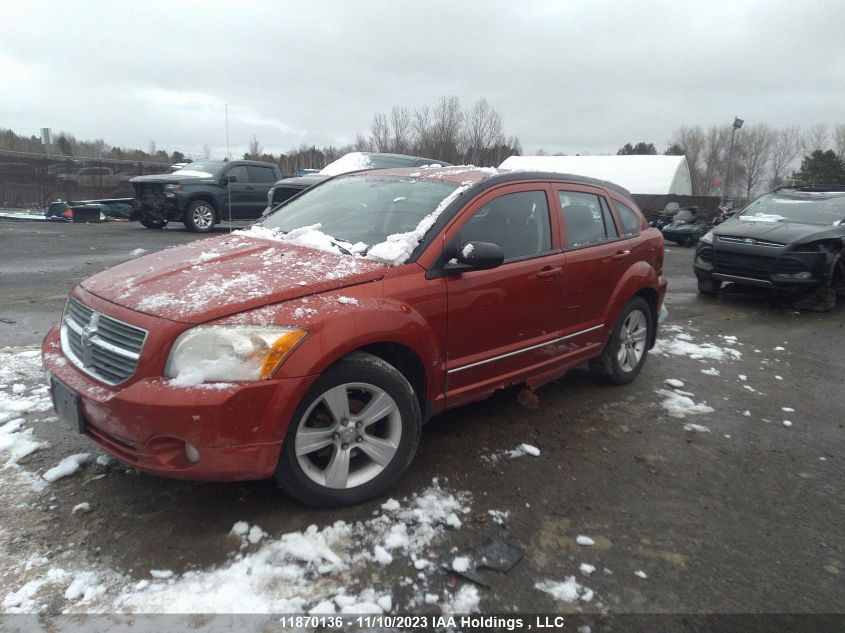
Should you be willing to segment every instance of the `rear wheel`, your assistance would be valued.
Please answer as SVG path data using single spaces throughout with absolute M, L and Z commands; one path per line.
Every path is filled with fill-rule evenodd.
M 590 361 L 590 368 L 596 375 L 613 384 L 625 384 L 634 380 L 640 371 L 647 357 L 649 340 L 651 341 L 654 329 L 654 317 L 648 303 L 640 297 L 635 297 L 623 308 L 602 355 Z
M 718 293 L 722 285 L 721 281 L 706 277 L 698 277 L 698 289 L 701 294 L 710 295 L 714 295 Z
M 191 202 L 185 212 L 184 223 L 187 229 L 194 232 L 209 232 L 213 229 L 215 222 L 215 212 L 213 206 L 208 202 L 204 200 L 196 200 Z
M 382 494 L 394 483 L 411 462 L 419 442 L 421 423 L 419 402 L 408 380 L 394 367 L 376 356 L 363 353 L 354 353 L 342 359 L 324 373 L 311 387 L 292 418 L 285 440 L 275 476 L 281 487 L 303 504 L 320 507 L 336 507 L 360 503 Z

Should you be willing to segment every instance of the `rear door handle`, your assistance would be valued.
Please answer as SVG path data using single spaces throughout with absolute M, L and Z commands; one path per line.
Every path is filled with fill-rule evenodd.
M 618 261 L 626 258 L 630 255 L 631 251 L 627 249 L 626 250 L 620 251 L 610 257 L 613 259 Z
M 546 267 L 542 270 L 540 272 L 536 273 L 536 277 L 542 279 L 549 279 L 561 273 L 563 269 L 560 265 L 559 267 Z

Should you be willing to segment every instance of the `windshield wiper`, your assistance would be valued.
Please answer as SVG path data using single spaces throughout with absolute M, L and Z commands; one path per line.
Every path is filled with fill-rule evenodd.
M 338 248 L 343 254 L 350 256 L 354 256 L 354 254 L 335 240 L 330 238 L 330 243 L 334 246 Z

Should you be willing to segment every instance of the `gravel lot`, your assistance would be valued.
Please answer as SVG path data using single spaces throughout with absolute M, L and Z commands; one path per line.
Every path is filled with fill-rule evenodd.
M 317 511 L 296 504 L 270 482 L 211 484 L 170 481 L 91 461 L 72 475 L 48 484 L 41 475 L 71 454 L 100 452 L 39 408 L 45 397 L 35 361 L 18 352 L 33 349 L 60 315 L 67 290 L 81 278 L 131 257 L 134 249 L 157 250 L 198 237 L 176 227 L 154 232 L 130 222 L 86 225 L 0 222 L 0 349 L 0 390 L 7 402 L 29 396 L 35 404 L 20 416 L 42 447 L 0 471 L 0 611 L 57 612 L 164 610 L 177 599 L 206 594 L 225 610 L 227 596 L 250 595 L 277 610 L 283 596 L 307 596 L 297 609 L 342 608 L 345 595 L 358 605 L 373 603 L 398 613 L 458 610 L 583 613 L 836 613 L 845 606 L 845 489 L 844 304 L 825 314 L 795 312 L 773 294 L 725 292 L 715 299 L 698 296 L 692 271 L 693 250 L 668 245 L 669 316 L 657 350 L 633 385 L 610 388 L 579 369 L 531 394 L 512 388 L 486 401 L 437 416 L 425 429 L 416 462 L 391 494 L 398 504 L 380 501 L 345 510 Z M 525 556 L 510 572 L 480 571 L 486 588 L 440 569 L 502 532 Z M 336 564 L 324 553 L 307 560 L 270 548 L 291 542 L 312 524 L 308 545 L 321 538 L 331 548 L 344 541 L 349 549 Z M 379 555 L 375 546 L 390 544 L 385 531 L 402 524 L 411 538 Z M 523 442 L 539 449 L 539 456 L 509 454 Z M 243 562 L 260 581 L 243 591 Z M 242 520 L 258 540 L 229 533 Z M 415 507 L 429 513 L 431 524 L 403 513 Z

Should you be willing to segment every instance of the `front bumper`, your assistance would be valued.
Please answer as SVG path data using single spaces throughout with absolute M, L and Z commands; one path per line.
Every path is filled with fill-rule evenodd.
M 823 272 L 826 258 L 823 253 L 797 252 L 767 247 L 744 247 L 740 246 L 716 249 L 712 244 L 701 244 L 697 249 L 693 266 L 695 275 L 700 279 L 708 279 L 793 292 L 811 289 L 820 285 L 823 281 Z
M 61 351 L 58 328 L 53 328 L 41 345 L 45 370 L 79 396 L 79 410 L 84 422 L 84 433 L 102 449 L 122 461 L 147 472 L 173 478 L 228 481 L 262 479 L 272 476 L 276 467 L 288 424 L 298 403 L 315 377 L 293 378 L 247 383 L 174 387 L 167 378 L 153 377 L 127 381 L 127 386 L 108 386 L 87 375 L 71 364 Z M 187 444 L 198 452 L 200 458 L 190 451 Z

